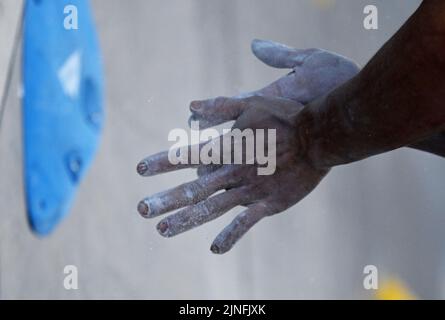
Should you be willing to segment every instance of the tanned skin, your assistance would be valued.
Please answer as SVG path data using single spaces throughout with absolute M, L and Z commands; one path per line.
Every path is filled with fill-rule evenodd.
M 217 218 L 236 206 L 247 207 L 216 238 L 211 247 L 212 252 L 221 254 L 226 252 L 254 225 L 263 218 L 279 213 L 296 204 L 315 188 L 332 167 L 356 161 L 405 146 L 427 151 L 441 156 L 445 156 L 445 104 L 445 19 L 445 1 L 429 0 L 424 2 L 406 23 L 379 51 L 363 70 L 346 58 L 320 49 L 297 50 L 267 41 L 254 41 L 252 47 L 256 56 L 269 65 L 281 68 L 293 68 L 293 72 L 258 91 L 232 98 L 221 98 L 191 102 L 192 120 L 199 120 L 202 127 L 209 127 L 234 120 L 233 129 L 275 129 L 277 134 L 276 171 L 272 176 L 258 176 L 256 165 L 201 165 L 198 169 L 198 179 L 144 199 L 139 203 L 138 210 L 146 219 L 156 217 L 176 209 L 182 209 L 158 222 L 158 230 L 163 236 L 171 237 Z M 137 171 L 144 176 L 150 176 L 174 170 L 193 167 L 197 165 L 172 165 L 168 160 L 168 152 L 146 158 L 138 164 Z
M 445 63 L 445 2 L 438 0 L 424 1 L 414 14 L 402 27 L 378 52 L 358 75 L 324 97 L 308 104 L 298 116 L 296 122 L 301 124 L 300 129 L 304 131 L 302 139 L 307 146 L 306 155 L 314 165 L 330 167 L 355 161 L 404 146 L 413 144 L 420 147 L 432 144 L 441 138 L 445 123 L 445 83 L 444 79 Z M 424 141 L 431 138 L 430 142 Z

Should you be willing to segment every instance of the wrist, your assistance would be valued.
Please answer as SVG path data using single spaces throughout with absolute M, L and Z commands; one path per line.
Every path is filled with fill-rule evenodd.
M 359 152 L 355 152 L 357 148 L 351 148 L 353 144 L 351 140 L 350 134 L 354 126 L 345 115 L 344 105 L 343 101 L 337 101 L 336 95 L 328 94 L 307 104 L 295 117 L 294 123 L 298 133 L 298 139 L 300 147 L 299 156 L 305 158 L 314 168 L 325 169 L 338 165 L 350 163 L 359 159 Z
M 318 121 L 319 121 L 318 113 L 317 111 L 320 103 L 319 99 L 304 106 L 304 108 L 297 114 L 295 116 L 293 121 L 296 128 L 298 145 L 298 157 L 305 160 L 307 162 L 313 167 L 317 169 L 327 169 L 330 167 L 323 159 L 322 143 L 319 130 L 320 128 Z

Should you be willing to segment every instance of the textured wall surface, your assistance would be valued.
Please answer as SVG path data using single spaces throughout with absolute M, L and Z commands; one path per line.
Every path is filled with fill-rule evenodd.
M 344 0 L 329 1 L 291 0 L 196 1 L 172 0 L 94 0 L 93 4 L 105 62 L 107 86 L 107 122 L 98 156 L 80 189 L 72 212 L 51 237 L 39 240 L 28 230 L 23 199 L 20 100 L 17 94 L 20 81 L 20 69 L 16 68 L 0 135 L 0 298 L 235 298 L 366 298 L 370 296 L 362 287 L 363 267 L 369 264 L 378 265 L 380 278 L 397 276 L 410 286 L 419 297 L 443 297 L 442 274 L 445 268 L 443 195 L 445 191 L 445 162 L 438 157 L 411 150 L 400 150 L 335 169 L 310 196 L 284 214 L 262 221 L 228 255 L 214 256 L 208 250 L 212 240 L 240 209 L 236 209 L 214 222 L 173 239 L 162 239 L 155 230 L 156 221 L 144 221 L 136 212 L 136 204 L 142 197 L 194 178 L 194 172 L 185 171 L 146 179 L 136 176 L 135 165 L 143 157 L 169 147 L 167 135 L 172 128 L 186 127 L 188 104 L 192 99 L 234 94 L 262 86 L 287 72 L 265 67 L 250 54 L 249 45 L 253 38 L 273 39 L 297 47 L 319 47 L 345 54 L 363 65 L 401 25 L 421 2 L 416 0 L 371 1 L 379 7 L 379 31 L 365 31 L 362 25 L 364 7 L 370 1 Z M 1 0 L 0 40 L 10 35 L 19 6 L 15 0 Z M 75 264 L 79 271 L 79 290 L 68 291 L 63 288 L 63 266 Z M 9 46 L 0 48 L 0 80 L 4 75 Z

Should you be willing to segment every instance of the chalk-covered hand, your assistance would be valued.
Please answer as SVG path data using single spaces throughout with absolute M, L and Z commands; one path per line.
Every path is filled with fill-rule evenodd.
M 157 227 L 162 236 L 171 237 L 215 219 L 237 206 L 246 206 L 246 210 L 239 214 L 216 238 L 211 247 L 213 253 L 225 253 L 255 224 L 263 218 L 283 211 L 297 203 L 315 188 L 329 170 L 328 168 L 315 168 L 305 157 L 305 148 L 295 121 L 302 107 L 300 103 L 288 99 L 256 96 L 245 98 L 218 98 L 217 106 L 213 111 L 213 115 L 218 115 L 226 121 L 235 120 L 232 133 L 238 128 L 241 133 L 246 129 L 252 129 L 256 143 L 254 150 L 258 152 L 262 145 L 266 148 L 264 155 L 275 150 L 275 170 L 268 175 L 259 175 L 259 160 L 252 164 L 224 164 L 215 170 L 203 175 L 196 180 L 146 198 L 139 203 L 138 210 L 142 216 L 150 219 L 176 209 L 183 209 L 161 220 Z M 163 152 L 145 159 L 138 164 L 138 172 L 145 177 L 184 168 L 196 167 L 196 165 L 188 164 L 173 165 L 169 159 L 169 152 Z M 221 142 L 224 138 L 218 138 L 212 142 L 200 146 L 200 150 L 209 145 L 220 147 L 222 158 L 227 159 L 227 150 Z M 276 144 L 270 144 L 268 132 L 275 132 Z M 197 101 L 192 103 L 192 108 L 198 109 L 205 106 Z M 229 149 L 230 157 L 235 155 L 234 142 Z M 257 135 L 261 131 L 267 138 L 267 142 Z M 190 146 L 185 154 L 189 154 L 193 151 Z M 243 148 L 243 155 L 247 155 L 246 148 Z
M 259 90 L 242 94 L 236 97 L 245 97 L 257 95 L 272 97 L 278 97 L 285 98 L 305 104 L 328 93 L 356 75 L 360 70 L 359 66 L 351 60 L 335 53 L 320 49 L 295 49 L 276 42 L 261 40 L 253 40 L 251 46 L 252 51 L 257 58 L 266 64 L 276 68 L 283 68 L 292 69 L 292 71 L 269 85 Z M 206 106 L 197 110 L 191 104 L 192 115 L 189 121 L 199 121 L 200 127 L 205 128 L 219 124 L 226 121 L 225 117 L 230 117 L 230 113 L 227 115 L 213 112 L 221 100 L 216 98 L 207 100 L 200 102 Z
M 306 104 L 328 93 L 337 87 L 355 76 L 360 70 L 359 66 L 351 60 L 341 55 L 318 48 L 308 49 L 296 49 L 276 42 L 256 39 L 251 42 L 251 51 L 259 60 L 272 67 L 292 69 L 291 72 L 261 89 L 239 95 L 235 98 L 255 96 L 274 97 L 284 98 Z M 218 125 L 233 117 L 231 110 L 221 104 L 226 100 L 217 98 L 193 102 L 190 106 L 191 115 L 188 122 L 197 121 L 202 129 Z M 220 167 L 216 165 L 198 166 L 198 176 L 206 175 Z M 225 111 L 217 111 L 221 108 Z
M 233 128 L 244 129 L 276 129 L 276 171 L 271 175 L 258 175 L 258 165 L 210 165 L 172 164 L 168 158 L 168 151 L 146 158 L 138 164 L 138 172 L 145 177 L 185 168 L 198 167 L 199 179 L 149 197 L 139 203 L 138 210 L 144 217 L 153 218 L 174 210 L 184 208 L 176 213 L 163 219 L 158 225 L 158 231 L 165 236 L 173 236 L 215 219 L 239 204 L 248 208 L 220 233 L 211 246 L 213 253 L 225 253 L 256 223 L 264 217 L 281 212 L 295 204 L 315 188 L 320 181 L 328 172 L 329 168 L 316 168 L 306 160 L 298 129 L 295 125 L 294 119 L 303 106 L 299 103 L 307 103 L 327 93 L 357 74 L 360 68 L 348 58 L 320 49 L 294 49 L 271 41 L 253 40 L 252 51 L 261 61 L 273 67 L 293 69 L 290 73 L 262 89 L 230 98 L 220 97 L 213 99 L 192 102 L 190 108 L 192 115 L 189 121 L 199 121 L 200 128 L 207 128 L 235 120 Z M 220 189 L 224 191 L 215 195 Z

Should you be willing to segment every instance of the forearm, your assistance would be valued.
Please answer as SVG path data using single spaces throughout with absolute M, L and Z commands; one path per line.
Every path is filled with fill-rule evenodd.
M 445 4 L 440 0 L 425 1 L 412 17 L 404 25 L 380 50 L 362 71 L 355 77 L 329 94 L 307 105 L 296 118 L 304 153 L 315 166 L 326 167 L 348 163 L 404 146 L 416 143 L 441 132 L 445 127 L 445 82 L 443 78 L 445 70 L 445 24 L 442 20 L 445 15 Z
M 423 140 L 410 145 L 409 147 L 412 148 L 423 151 L 427 152 L 443 157 L 445 157 L 445 132 L 441 132 L 441 133 L 436 134 Z

